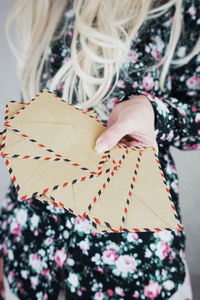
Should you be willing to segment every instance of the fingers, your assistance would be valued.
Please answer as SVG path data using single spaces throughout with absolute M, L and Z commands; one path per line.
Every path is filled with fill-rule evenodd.
M 131 137 L 126 134 L 125 128 L 118 122 L 116 122 L 111 126 L 106 129 L 100 136 L 97 140 L 96 143 L 95 150 L 100 153 L 104 151 L 110 150 L 113 147 L 118 143 L 123 143 L 128 146 L 147 146 L 154 147 L 155 149 L 156 154 L 158 155 L 158 146 L 156 140 L 142 136 L 136 135 Z
M 100 153 L 101 152 L 109 150 L 117 144 L 122 137 L 126 134 L 124 126 L 120 122 L 116 122 L 111 126 L 106 129 L 96 141 L 96 143 L 95 150 Z
M 130 141 L 132 142 L 126 142 L 126 145 L 129 146 L 134 146 L 132 147 L 136 146 L 143 147 L 141 146 L 152 147 L 154 148 L 157 155 L 158 155 L 158 151 L 159 151 L 157 143 L 153 143 L 149 144 L 142 142 L 138 141 L 140 142 L 134 141 Z

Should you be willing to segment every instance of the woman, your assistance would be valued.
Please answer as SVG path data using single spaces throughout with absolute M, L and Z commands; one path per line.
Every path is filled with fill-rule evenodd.
M 6 31 L 11 48 L 18 59 L 18 74 L 22 97 L 21 101 L 27 102 L 45 87 L 79 108 L 96 110 L 99 119 L 109 126 L 101 136 L 101 143 L 97 143 L 97 151 L 111 149 L 116 143 L 121 142 L 127 145 L 150 145 L 156 147 L 161 165 L 177 211 L 180 218 L 178 175 L 169 148 L 171 146 L 184 150 L 199 149 L 200 134 L 199 99 L 200 79 L 198 74 L 200 65 L 200 40 L 198 34 L 200 25 L 198 19 L 200 11 L 198 0 L 172 0 L 168 1 L 132 0 L 98 0 L 58 1 L 18 0 L 8 16 Z M 4 274 L 13 294 L 20 299 L 57 299 L 60 289 L 61 271 L 63 271 L 66 299 L 192 299 L 189 277 L 185 256 L 185 231 L 152 233 L 146 232 L 128 232 L 95 234 L 89 221 L 32 198 L 25 201 L 20 201 L 12 182 L 1 209 L 0 249 L 4 264 Z M 10 40 L 10 25 L 16 20 L 19 36 L 19 51 Z

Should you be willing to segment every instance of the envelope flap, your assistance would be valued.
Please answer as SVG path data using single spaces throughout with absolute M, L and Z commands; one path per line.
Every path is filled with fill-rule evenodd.
M 107 128 L 93 116 L 96 114 L 89 114 L 72 106 L 60 98 L 56 99 L 55 95 L 44 90 L 41 94 L 25 106 L 7 121 L 5 125 L 8 129 L 12 131 L 33 143 L 44 149 L 58 157 L 71 160 L 75 163 L 83 166 L 88 165 L 88 167 L 91 171 L 98 172 L 100 164 L 101 165 L 107 161 L 107 156 L 103 153 L 99 153 L 94 149 L 97 137 Z
M 158 217 L 160 217 L 160 220 L 170 227 L 177 227 L 177 223 L 179 223 L 177 213 L 174 207 L 172 198 L 165 179 L 157 154 L 154 151 L 152 156 L 152 149 L 148 148 L 143 154 L 141 162 L 141 167 L 140 172 L 137 178 L 137 184 L 135 190 L 135 195 L 138 201 L 142 202 L 148 209 L 147 211 L 152 211 Z M 148 213 L 144 217 L 147 221 L 150 216 Z

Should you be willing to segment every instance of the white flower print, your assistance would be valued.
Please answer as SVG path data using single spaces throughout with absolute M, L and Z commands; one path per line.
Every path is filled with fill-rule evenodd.
M 116 264 L 116 269 L 123 274 L 122 275 L 122 276 L 127 277 L 128 273 L 132 273 L 136 270 L 137 264 L 137 263 L 134 257 L 129 255 L 121 255 L 117 260 L 115 264 Z
M 162 231 L 158 232 L 158 237 L 165 242 L 172 242 L 173 238 L 173 234 L 169 231 Z
M 77 244 L 81 247 L 79 248 L 84 252 L 82 253 L 88 254 L 88 251 L 86 251 L 90 249 L 88 238 L 87 240 L 83 240 L 79 243 Z
M 19 209 L 16 214 L 16 217 L 17 221 L 21 224 L 19 225 L 24 225 L 26 223 L 27 219 L 27 212 L 23 209 Z
M 42 269 L 42 262 L 39 256 L 33 253 L 34 254 L 30 254 L 29 257 L 29 263 L 34 270 L 38 273 L 40 273 Z
M 26 270 L 21 270 L 22 277 L 25 279 L 29 278 L 28 277 L 28 271 Z
M 170 290 L 174 288 L 174 282 L 170 280 L 168 280 L 164 282 L 163 285 L 165 289 Z
M 95 254 L 96 255 L 92 256 L 91 261 L 95 262 L 97 266 L 98 265 L 101 264 L 101 257 L 99 253 L 95 253 Z
M 38 226 L 39 218 L 38 216 L 34 214 L 31 218 L 31 222 L 34 227 L 37 227 Z
M 77 274 L 73 273 L 70 273 L 67 279 L 70 284 L 74 287 L 77 287 L 79 284 L 79 282 Z

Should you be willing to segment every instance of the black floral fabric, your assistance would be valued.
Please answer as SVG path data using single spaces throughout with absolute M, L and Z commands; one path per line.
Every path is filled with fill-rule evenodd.
M 185 231 L 168 231 L 151 233 L 147 232 L 115 233 L 93 233 L 90 221 L 78 217 L 67 211 L 39 201 L 34 198 L 21 201 L 11 181 L 0 211 L 0 256 L 4 258 L 5 275 L 14 294 L 21 299 L 36 299 L 40 300 L 57 299 L 60 288 L 61 277 L 60 272 L 63 268 L 65 272 L 64 281 L 66 288 L 66 299 L 93 299 L 98 300 L 105 299 L 152 299 L 163 300 L 170 299 L 182 286 L 186 276 L 185 257 Z M 162 15 L 155 19 L 146 21 L 139 32 L 134 36 L 131 48 L 124 62 L 116 87 L 104 103 L 110 111 L 121 101 L 128 101 L 133 95 L 144 94 L 150 100 L 155 112 L 155 134 L 159 148 L 159 158 L 176 210 L 182 222 L 179 200 L 179 183 L 176 166 L 170 151 L 170 146 L 185 150 L 200 150 L 200 51 L 187 64 L 178 68 L 170 67 L 166 79 L 164 93 L 159 88 L 160 68 L 147 70 L 147 67 L 159 61 L 167 49 L 173 19 L 174 7 L 171 7 Z M 52 80 L 57 70 L 70 58 L 70 45 L 73 35 L 75 17 L 73 7 L 69 7 L 62 19 L 68 21 L 66 36 L 51 44 L 41 78 L 41 90 L 45 87 L 49 89 Z M 182 9 L 185 25 L 175 53 L 174 58 L 180 58 L 191 51 L 198 37 L 200 30 L 200 4 L 198 0 L 184 0 Z M 63 80 L 53 92 L 62 98 Z M 99 114 L 97 118 L 107 125 L 107 121 Z

